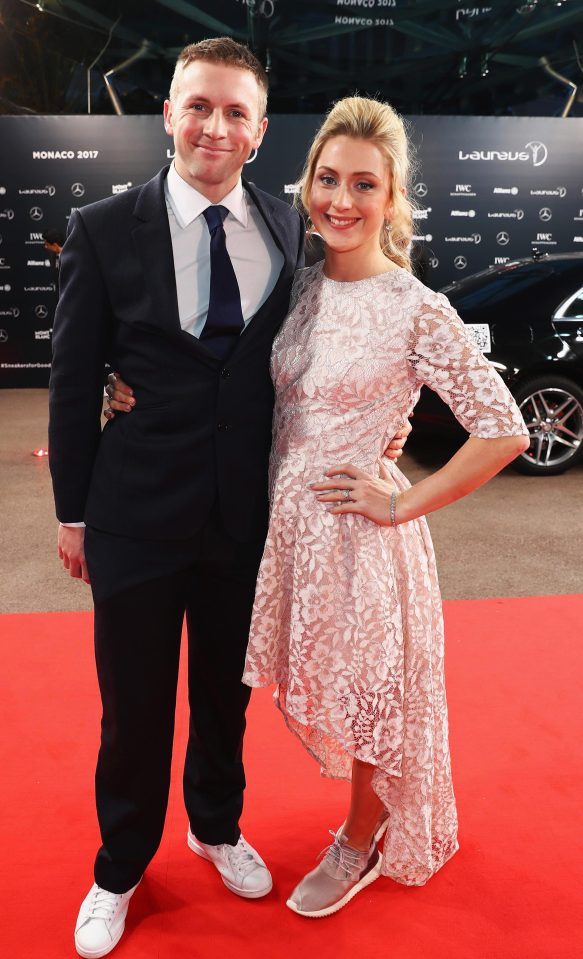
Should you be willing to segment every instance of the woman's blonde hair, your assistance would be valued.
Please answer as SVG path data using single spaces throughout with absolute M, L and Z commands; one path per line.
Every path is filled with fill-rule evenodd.
M 410 150 L 403 121 L 389 104 L 357 95 L 340 100 L 333 106 L 316 134 L 309 151 L 301 178 L 299 194 L 303 208 L 308 212 L 315 171 L 322 150 L 326 143 L 335 137 L 344 136 L 373 142 L 387 159 L 390 175 L 392 214 L 390 222 L 386 222 L 381 232 L 380 242 L 383 253 L 396 264 L 411 272 L 410 250 L 413 234 L 413 205 L 408 195 L 411 166 Z

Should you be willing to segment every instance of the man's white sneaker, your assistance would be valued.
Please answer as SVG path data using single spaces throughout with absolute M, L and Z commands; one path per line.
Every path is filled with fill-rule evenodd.
M 187 837 L 189 848 L 198 855 L 214 864 L 228 889 L 238 895 L 245 898 L 259 898 L 268 894 L 272 888 L 272 878 L 264 862 L 256 851 L 245 840 L 241 835 L 236 845 L 223 844 L 217 845 L 211 845 L 200 842 L 189 829 Z
M 119 941 L 124 931 L 126 916 L 130 899 L 137 886 L 122 894 L 111 893 L 94 884 L 81 906 L 75 929 L 75 946 L 78 954 L 87 959 L 99 959 L 109 953 Z

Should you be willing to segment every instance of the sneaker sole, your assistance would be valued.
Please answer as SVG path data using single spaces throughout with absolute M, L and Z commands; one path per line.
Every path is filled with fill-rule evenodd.
M 214 865 L 223 882 L 228 889 L 235 894 L 243 898 L 250 899 L 262 898 L 270 893 L 274 885 L 271 880 L 269 886 L 257 891 L 250 891 L 242 889 L 229 881 L 221 872 L 203 847 L 189 830 L 187 834 L 187 842 L 189 847 L 195 854 Z
M 309 912 L 300 910 L 296 904 L 290 899 L 285 903 L 291 910 L 302 917 L 311 918 L 323 918 L 335 913 L 344 907 L 352 898 L 378 878 L 381 872 L 382 858 L 379 856 L 378 862 L 341 900 L 322 910 Z
M 92 950 L 88 950 L 83 948 L 78 945 L 76 935 L 75 938 L 75 946 L 77 953 L 85 959 L 100 959 L 111 952 L 119 942 L 125 930 L 125 920 L 122 926 L 111 943 L 106 949 Z

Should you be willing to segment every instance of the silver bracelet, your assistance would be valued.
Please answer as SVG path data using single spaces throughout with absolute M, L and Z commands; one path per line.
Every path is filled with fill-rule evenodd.
M 389 508 L 390 516 L 390 522 L 391 526 L 396 526 L 396 511 L 397 491 L 393 490 L 390 496 L 390 510 Z

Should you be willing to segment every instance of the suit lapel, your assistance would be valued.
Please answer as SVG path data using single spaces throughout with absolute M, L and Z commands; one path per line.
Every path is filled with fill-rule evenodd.
M 144 185 L 138 196 L 133 213 L 136 223 L 132 231 L 137 253 L 142 266 L 144 281 L 152 302 L 152 317 L 155 325 L 164 329 L 167 333 L 182 337 L 186 348 L 211 365 L 217 365 L 217 358 L 196 338 L 182 330 L 179 317 L 175 271 L 169 222 L 166 204 L 165 183 L 168 167 L 164 167 L 158 175 Z
M 280 205 L 273 202 L 270 196 L 244 181 L 244 186 L 259 211 L 284 259 L 280 274 L 270 295 L 257 312 L 241 335 L 231 357 L 236 358 L 245 353 L 258 337 L 264 332 L 267 324 L 274 335 L 285 317 L 280 311 L 274 312 L 272 305 L 280 300 L 282 288 L 290 288 L 297 260 L 297 246 L 290 241 L 290 230 L 289 213 L 281 210 Z

